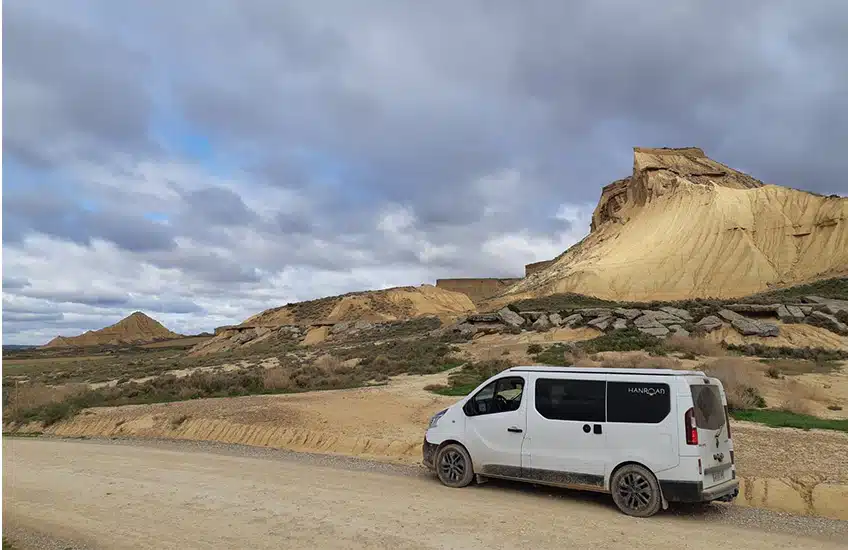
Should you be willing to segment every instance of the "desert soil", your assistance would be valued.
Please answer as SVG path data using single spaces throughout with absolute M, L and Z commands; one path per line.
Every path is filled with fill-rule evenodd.
M 459 398 L 439 396 L 423 390 L 424 385 L 445 382 L 447 374 L 424 376 L 401 376 L 394 379 L 387 386 L 283 395 L 198 400 L 161 404 L 89 409 L 69 422 L 60 424 L 48 431 L 59 436 L 119 437 L 123 436 L 207 440 L 252 444 L 304 451 L 334 453 L 408 464 L 420 463 L 420 446 L 426 424 L 431 415 L 455 402 Z M 848 434 L 832 431 L 806 431 L 791 429 L 774 429 L 751 423 L 733 421 L 732 426 L 738 471 L 742 476 L 760 478 L 787 478 L 810 477 L 821 483 L 848 483 Z
M 442 487 L 432 476 L 413 468 L 249 448 L 167 443 L 141 445 L 3 438 L 4 535 L 22 550 L 54 540 L 52 547 L 129 549 L 142 548 L 533 548 L 713 548 L 728 540 L 738 549 L 808 548 L 841 549 L 848 538 L 848 523 L 817 518 L 803 518 L 715 504 L 701 510 L 687 508 L 668 511 L 643 521 L 620 514 L 605 495 L 534 489 L 523 485 L 494 483 L 458 490 Z

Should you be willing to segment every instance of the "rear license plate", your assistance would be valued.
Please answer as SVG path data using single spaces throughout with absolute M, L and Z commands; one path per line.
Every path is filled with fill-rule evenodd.
M 714 482 L 720 481 L 726 478 L 726 470 L 722 470 L 717 472 L 712 473 L 712 478 Z

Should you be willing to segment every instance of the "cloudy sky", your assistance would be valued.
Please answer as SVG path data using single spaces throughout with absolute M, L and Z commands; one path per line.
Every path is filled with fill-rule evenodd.
M 3 4 L 3 343 L 37 343 L 109 324 L 135 310 L 144 310 L 180 333 L 209 330 L 283 303 L 362 289 L 432 282 L 440 276 L 520 276 L 524 263 L 551 258 L 584 235 L 601 187 L 631 171 L 633 146 L 701 146 L 711 157 L 766 181 L 824 193 L 846 193 L 848 168 L 848 4 L 844 0 L 648 1 L 457 1 L 105 0 L 6 0 Z

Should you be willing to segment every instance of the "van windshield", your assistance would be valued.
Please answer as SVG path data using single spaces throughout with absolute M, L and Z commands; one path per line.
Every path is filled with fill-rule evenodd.
M 725 413 L 718 387 L 711 385 L 692 385 L 690 387 L 694 406 L 694 415 L 697 427 L 702 429 L 713 430 L 717 430 L 723 427 L 726 420 Z

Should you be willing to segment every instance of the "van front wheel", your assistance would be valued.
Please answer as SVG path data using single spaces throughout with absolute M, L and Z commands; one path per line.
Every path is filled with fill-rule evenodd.
M 611 481 L 611 490 L 614 502 L 623 513 L 636 517 L 650 517 L 658 512 L 662 503 L 659 485 L 654 475 L 645 467 L 635 464 L 628 464 L 616 471 Z
M 442 483 L 448 487 L 457 488 L 464 487 L 470 484 L 473 479 L 474 475 L 470 456 L 463 446 L 456 444 L 447 444 L 438 451 L 435 459 L 437 476 Z

